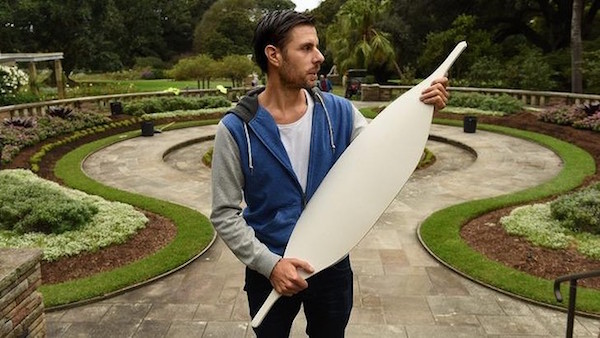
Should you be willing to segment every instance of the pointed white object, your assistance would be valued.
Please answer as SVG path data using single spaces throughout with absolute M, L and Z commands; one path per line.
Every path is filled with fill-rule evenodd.
M 433 114 L 433 106 L 425 104 L 420 101 L 421 92 L 431 85 L 432 81 L 445 75 L 450 67 L 468 44 L 463 41 L 458 44 L 445 60 L 429 77 L 389 104 L 349 146 L 328 173 L 302 213 L 292 233 L 284 254 L 285 258 L 297 258 L 308 262 L 315 268 L 314 274 L 307 274 L 302 269 L 298 271 L 305 279 L 340 261 L 364 237 L 399 192 L 417 166 L 427 142 Z M 274 289 L 251 322 L 252 327 L 258 327 L 272 306 L 280 296 Z

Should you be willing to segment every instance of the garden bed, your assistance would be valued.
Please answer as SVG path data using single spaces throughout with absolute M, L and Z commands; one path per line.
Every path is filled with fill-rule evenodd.
M 90 276 L 100 272 L 109 271 L 119 267 L 124 266 L 148 256 L 160 250 L 173 240 L 177 232 L 175 224 L 170 220 L 148 211 L 144 211 L 149 220 L 145 228 L 137 232 L 128 242 L 118 245 L 114 245 L 95 252 L 89 252 L 71 257 L 63 258 L 53 262 L 42 262 L 42 284 L 54 284 Z M 112 128 L 100 133 L 94 133 L 52 149 L 41 160 L 37 174 L 43 178 L 61 183 L 60 179 L 55 176 L 54 169 L 56 162 L 69 152 L 85 144 L 114 135 L 130 131 L 136 131 L 140 129 L 140 124 L 136 124 L 116 128 Z M 3 169 L 25 168 L 30 169 L 29 159 L 45 145 L 58 141 L 65 135 L 48 139 L 23 150 L 7 165 Z M 173 122 L 183 122 L 201 119 L 192 116 L 183 118 L 167 118 L 154 121 L 155 125 L 167 124 Z M 208 120 L 221 117 L 223 113 L 205 114 L 201 120 Z M 129 116 L 120 116 L 113 118 L 117 121 L 130 118 Z
M 589 258 L 571 248 L 564 250 L 547 249 L 532 245 L 526 239 L 509 235 L 500 224 L 500 218 L 509 214 L 513 207 L 494 211 L 471 220 L 461 228 L 460 236 L 474 249 L 491 259 L 510 267 L 529 274 L 551 280 L 562 275 L 600 269 L 600 261 Z M 584 185 L 600 180 L 600 133 L 591 131 L 572 128 L 539 121 L 535 113 L 527 112 L 502 117 L 486 116 L 479 116 L 478 121 L 482 123 L 500 125 L 545 134 L 578 146 L 590 153 L 596 162 L 596 173 L 586 179 Z M 593 288 L 600 289 L 600 278 L 579 281 L 581 285 Z M 462 116 L 444 113 L 439 113 L 434 117 L 449 119 L 462 119 Z

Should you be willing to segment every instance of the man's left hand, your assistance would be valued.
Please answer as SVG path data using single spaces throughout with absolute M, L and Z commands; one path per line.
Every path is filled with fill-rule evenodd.
M 432 82 L 431 86 L 424 90 L 420 96 L 420 100 L 424 103 L 434 105 L 434 113 L 446 107 L 449 98 L 449 94 L 447 90 L 448 82 L 449 82 L 447 77 L 443 77 L 436 79 Z

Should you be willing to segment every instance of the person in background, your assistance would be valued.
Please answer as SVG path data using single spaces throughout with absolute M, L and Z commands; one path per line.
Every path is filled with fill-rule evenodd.
M 316 88 L 320 67 L 325 59 L 319 49 L 319 42 L 314 20 L 309 14 L 286 10 L 269 12 L 258 21 L 254 36 L 254 59 L 267 76 L 266 86 L 253 89 L 218 123 L 212 162 L 212 206 L 211 221 L 223 241 L 246 266 L 244 289 L 247 293 L 250 317 L 254 317 L 273 288 L 283 296 L 274 305 L 255 332 L 258 337 L 288 337 L 295 317 L 303 304 L 307 322 L 306 333 L 311 337 L 343 337 L 351 313 L 353 298 L 353 274 L 348 256 L 307 280 L 301 277 L 298 271 L 314 272 L 310 263 L 296 258 L 283 258 L 287 243 L 301 213 L 334 163 L 367 124 L 366 120 L 348 100 Z M 445 107 L 448 99 L 447 87 L 448 79 L 444 77 L 434 81 L 422 94 L 421 99 L 424 103 L 434 105 L 436 110 Z
M 328 79 L 326 75 L 322 74 L 320 77 L 318 84 L 319 85 L 319 89 L 324 92 L 329 92 L 333 89 L 331 81 Z

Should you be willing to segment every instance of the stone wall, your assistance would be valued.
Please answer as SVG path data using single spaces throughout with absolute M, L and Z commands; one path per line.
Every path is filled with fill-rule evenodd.
M 0 249 L 0 337 L 10 338 L 15 337 L 46 337 L 46 330 L 42 297 L 37 289 L 41 284 L 41 274 L 40 263 L 42 255 L 41 251 L 35 250 Z

